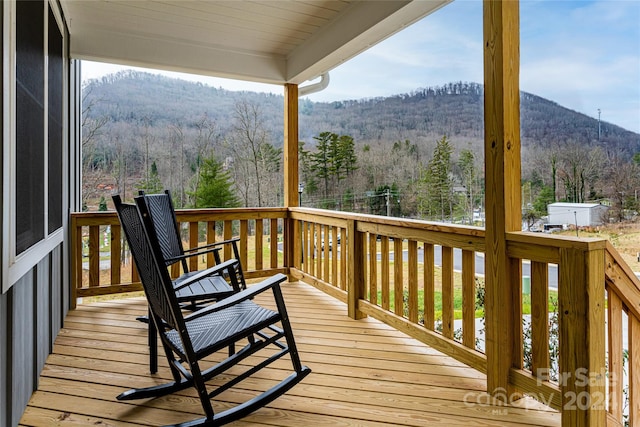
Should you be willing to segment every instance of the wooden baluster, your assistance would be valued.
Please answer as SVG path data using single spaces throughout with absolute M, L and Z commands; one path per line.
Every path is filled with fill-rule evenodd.
M 233 235 L 233 222 L 230 220 L 225 220 L 223 223 L 223 240 L 230 240 Z M 232 258 L 232 246 L 229 244 L 225 244 L 223 250 L 223 260 L 227 260 Z M 244 265 L 242 266 L 246 269 Z
M 622 421 L 623 413 L 623 380 L 624 376 L 623 367 L 623 344 L 622 340 L 623 334 L 623 323 L 622 319 L 623 305 L 618 295 L 609 290 L 607 302 L 608 308 L 607 314 L 608 318 L 607 324 L 608 346 L 608 381 L 609 411 L 613 416 L 615 420 Z
M 249 234 L 248 231 L 248 220 L 240 220 L 240 238 L 239 242 L 240 262 L 244 269 L 248 271 L 250 268 L 248 265 L 248 249 L 247 247 Z
M 263 244 L 264 224 L 263 219 L 256 219 L 255 222 L 255 270 L 263 270 Z
M 330 281 L 330 244 L 330 236 L 329 226 L 325 225 L 323 228 L 323 247 L 324 245 L 323 252 L 323 265 L 324 269 L 323 274 L 323 279 L 326 283 Z
M 549 312 L 548 308 L 549 304 L 548 279 L 548 264 L 539 262 L 531 262 L 531 348 L 532 354 L 531 356 L 532 364 L 531 368 L 533 375 L 543 381 L 549 380 L 548 371 L 550 366 L 549 355 Z
M 347 237 L 346 229 L 342 228 L 340 233 L 341 235 L 341 240 L 340 263 L 340 289 L 345 290 L 347 289 L 347 261 L 349 254 L 348 235 Z
M 386 310 L 390 310 L 390 272 L 389 239 L 387 236 L 381 236 L 381 275 L 382 307 Z
M 316 257 L 317 255 L 315 249 L 315 236 L 316 224 L 312 222 L 308 222 L 308 251 L 309 261 L 308 259 L 309 267 L 309 273 L 311 276 L 315 276 Z
M 377 263 L 378 265 L 377 256 L 377 244 L 376 235 L 373 233 L 369 233 L 369 297 L 369 301 L 373 304 L 378 304 L 378 283 L 377 270 L 378 272 Z
M 424 278 L 424 324 L 426 328 L 433 330 L 435 321 L 435 278 L 434 245 L 429 243 L 423 243 L 423 258 L 424 268 L 423 272 Z
M 198 222 L 189 222 L 189 248 L 194 248 L 198 247 L 199 239 L 198 226 Z M 198 263 L 199 265 L 199 260 L 197 256 L 189 257 L 189 267 L 190 271 L 195 271 L 199 270 Z
M 74 235 L 71 243 L 75 245 L 74 251 L 72 259 L 73 263 L 72 272 L 73 277 L 71 294 L 72 296 L 71 301 L 72 307 L 75 307 L 77 303 L 77 289 L 82 288 L 83 286 L 83 235 L 82 226 L 78 226 L 74 217 L 72 225 L 74 227 L 72 228 Z
M 417 241 L 413 240 L 409 240 L 408 245 L 408 316 L 409 320 L 417 324 L 419 315 L 418 310 L 418 271 Z
M 512 350 L 512 367 L 521 370 L 524 366 L 523 321 L 523 295 L 522 260 L 513 258 L 509 258 L 508 266 L 509 282 L 512 287 L 512 295 L 511 309 L 513 313 L 513 323 L 512 327 L 513 331 Z
M 303 271 L 308 274 L 310 270 L 308 265 L 310 264 L 309 259 L 310 254 L 309 247 L 309 222 L 302 222 L 301 229 L 302 233 L 303 247 L 303 257 L 302 255 L 303 263 Z
M 206 244 L 212 244 L 216 242 L 216 236 L 215 221 L 207 221 Z M 215 263 L 213 251 L 207 254 L 207 268 L 212 267 Z
M 111 225 L 111 270 L 111 285 L 116 285 L 121 284 L 121 248 L 122 250 L 121 241 L 121 229 L 120 225 L 115 225 Z
M 394 241 L 394 312 L 396 315 L 403 316 L 404 312 L 404 296 L 403 261 L 402 247 L 403 241 L 399 238 L 395 238 Z
M 138 272 L 134 261 L 131 258 L 131 282 L 134 283 L 139 283 L 140 281 L 139 273 Z
M 338 227 L 332 227 L 332 242 L 333 248 L 332 246 L 331 267 L 331 283 L 335 286 L 339 287 L 338 278 L 338 255 L 340 244 L 339 246 L 337 242 L 338 238 Z
M 322 260 L 323 256 L 322 245 L 322 231 L 323 227 L 319 224 L 316 224 L 315 245 L 315 249 L 314 254 L 315 252 L 317 256 L 316 261 L 316 275 L 319 279 L 323 280 L 322 273 L 323 272 L 322 267 Z
M 99 248 L 100 238 L 100 227 L 96 225 L 89 226 L 89 246 L 88 244 L 89 252 L 89 287 L 96 287 L 100 285 L 100 252 Z
M 442 335 L 452 340 L 454 331 L 454 304 L 453 293 L 454 289 L 453 282 L 453 248 L 445 246 L 441 246 L 442 256 Z
M 475 252 L 463 249 L 462 254 L 462 317 L 463 345 L 469 348 L 475 349 L 475 331 L 476 333 L 475 320 L 476 290 L 475 279 Z
M 274 269 L 278 267 L 278 245 L 279 241 L 278 236 L 278 219 L 273 217 L 270 221 L 270 268 Z M 300 254 L 301 249 L 300 245 L 301 241 L 300 238 L 302 230 L 299 225 L 301 224 L 297 220 L 298 228 L 296 234 L 296 238 L 297 250 L 293 249 L 295 254 Z M 301 256 L 295 255 L 298 257 L 295 264 L 301 269 L 300 263 L 301 261 Z

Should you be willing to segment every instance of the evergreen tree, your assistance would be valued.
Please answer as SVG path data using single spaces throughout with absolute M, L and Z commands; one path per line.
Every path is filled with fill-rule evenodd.
M 324 192 L 323 196 L 327 198 L 329 194 L 329 189 L 330 179 L 332 175 L 332 163 L 330 159 L 331 155 L 331 142 L 336 135 L 330 132 L 323 132 L 313 138 L 317 141 L 316 146 L 316 153 L 311 154 L 310 165 L 312 171 L 315 174 L 316 178 L 324 184 Z
M 355 153 L 355 148 L 354 139 L 348 135 L 341 135 L 338 139 L 338 154 L 340 161 L 340 167 L 338 170 L 338 175 L 344 173 L 344 177 L 349 177 L 352 173 L 358 169 L 357 162 L 357 157 Z
M 465 149 L 461 151 L 458 163 L 461 181 L 465 188 L 464 206 L 464 214 L 470 224 L 473 224 L 473 211 L 475 204 L 475 199 L 477 196 L 477 172 L 475 164 L 475 157 L 472 151 Z
M 230 174 L 224 170 L 222 163 L 213 158 L 207 158 L 202 161 L 199 171 L 199 179 L 200 183 L 197 190 L 194 194 L 190 194 L 194 201 L 194 208 L 227 208 L 240 206 L 240 203 L 232 188 L 232 184 Z
M 100 200 L 98 210 L 101 211 L 107 211 L 107 204 L 106 200 L 104 196 L 102 196 Z
M 532 211 L 537 218 L 540 218 L 548 214 L 547 208 L 549 204 L 554 203 L 554 198 L 553 189 L 548 186 L 543 186 L 539 192 L 537 197 L 533 203 L 533 209 Z
M 453 150 L 449 141 L 445 134 L 436 144 L 432 159 L 428 163 L 427 169 L 423 171 L 422 182 L 423 193 L 419 197 L 419 207 L 421 214 L 429 219 L 439 219 L 442 221 L 451 217 L 453 209 L 454 198 L 453 197 L 453 185 L 451 177 L 451 155 Z
M 326 199 L 332 196 L 336 195 L 337 184 L 351 175 L 357 168 L 357 157 L 355 153 L 355 146 L 353 138 L 348 135 L 339 135 L 329 132 L 323 132 L 314 138 L 317 142 L 316 147 L 317 151 L 308 155 L 309 170 L 314 174 L 316 180 L 322 183 L 324 187 L 324 192 L 323 197 Z M 339 197 L 341 193 L 337 193 Z

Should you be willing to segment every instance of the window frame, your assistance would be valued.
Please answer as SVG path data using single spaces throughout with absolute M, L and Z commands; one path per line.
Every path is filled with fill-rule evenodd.
M 67 35 L 59 9 L 48 0 L 43 1 L 44 26 L 43 30 L 44 44 L 43 50 L 44 60 L 44 122 L 43 127 L 44 171 L 42 185 L 45 190 L 41 208 L 44 216 L 43 226 L 44 238 L 40 240 L 19 254 L 16 254 L 16 218 L 17 214 L 16 203 L 16 168 L 17 153 L 16 116 L 17 112 L 16 99 L 16 0 L 2 1 L 2 25 L 3 29 L 2 48 L 2 134 L 3 141 L 2 156 L 2 228 L 0 232 L 2 243 L 2 293 L 7 292 L 12 286 L 58 246 L 64 242 L 64 232 L 68 222 L 65 216 L 68 197 L 68 147 L 68 82 Z M 62 176 L 62 225 L 51 233 L 48 229 L 48 220 L 49 210 L 48 201 L 49 159 L 48 154 L 49 114 L 49 51 L 48 36 L 50 11 L 54 15 L 56 23 L 61 34 L 63 46 L 62 55 L 63 59 L 62 78 L 62 163 L 60 172 Z

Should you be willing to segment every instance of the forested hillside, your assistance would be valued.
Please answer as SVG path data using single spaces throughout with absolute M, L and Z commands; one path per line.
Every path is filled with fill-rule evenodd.
M 270 206 L 282 204 L 283 97 L 279 95 L 230 91 L 201 84 L 144 73 L 124 72 L 86 83 L 84 90 L 84 199 L 89 208 L 112 190 L 131 195 L 136 189 L 172 188 L 180 206 Z M 391 97 L 323 103 L 300 100 L 301 168 L 305 205 L 386 214 L 386 198 L 391 201 L 390 214 L 445 220 L 469 221 L 481 206 L 483 178 L 483 87 L 476 83 L 458 83 L 426 88 Z M 521 93 L 521 110 L 524 210 L 535 216 L 543 215 L 545 203 L 555 200 L 579 201 L 609 199 L 618 204 L 618 216 L 623 216 L 637 202 L 640 135 L 589 117 L 532 94 Z M 224 200 L 211 199 L 207 194 L 221 186 L 230 190 Z

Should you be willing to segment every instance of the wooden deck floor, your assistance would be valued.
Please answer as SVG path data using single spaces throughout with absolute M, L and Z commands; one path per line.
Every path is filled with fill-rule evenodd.
M 347 317 L 344 304 L 306 284 L 295 283 L 284 285 L 285 297 L 303 363 L 314 371 L 292 390 L 274 402 L 233 425 L 243 426 L 427 426 L 556 426 L 560 424 L 559 414 L 529 400 L 526 406 L 489 406 L 483 375 L 374 319 L 352 320 Z M 39 381 L 39 387 L 32 397 L 21 421 L 24 426 L 66 425 L 79 426 L 154 426 L 200 418 L 202 411 L 194 393 L 190 390 L 163 398 L 130 402 L 117 402 L 115 396 L 128 388 L 164 382 L 169 373 L 162 359 L 160 373 L 149 376 L 145 326 L 135 320 L 135 316 L 147 312 L 143 298 L 131 299 L 80 305 L 65 318 L 65 327 L 59 335 Z M 224 409 L 235 402 L 246 400 L 252 390 L 262 390 L 273 383 L 273 379 L 291 365 L 287 358 L 219 396 L 215 409 Z

